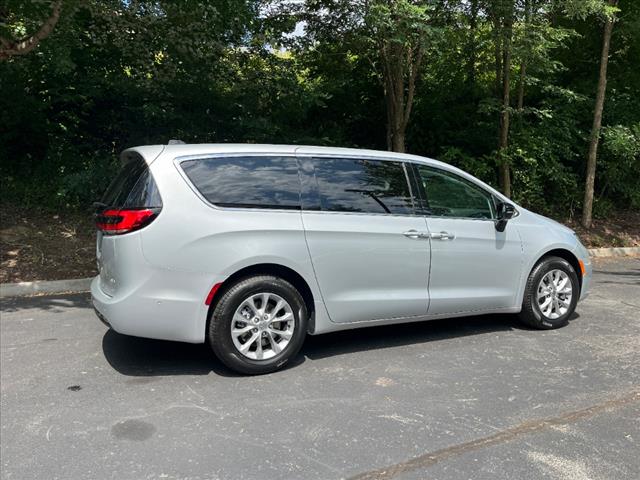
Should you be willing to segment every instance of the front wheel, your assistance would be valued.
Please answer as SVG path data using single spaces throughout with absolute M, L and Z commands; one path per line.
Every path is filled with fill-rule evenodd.
M 281 368 L 297 355 L 304 341 L 307 328 L 307 310 L 302 296 L 290 283 L 281 278 L 268 275 L 262 275 L 246 278 L 233 285 L 225 292 L 213 311 L 209 325 L 208 340 L 216 356 L 229 368 L 243 374 L 260 374 L 272 372 Z
M 539 329 L 552 329 L 561 327 L 566 325 L 570 316 L 575 310 L 580 293 L 580 287 L 577 275 L 570 263 L 560 257 L 545 257 L 534 267 L 527 280 L 521 313 L 518 315 L 521 321 L 531 327 Z

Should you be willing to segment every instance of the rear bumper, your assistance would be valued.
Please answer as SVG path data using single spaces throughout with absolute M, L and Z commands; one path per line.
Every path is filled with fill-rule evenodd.
M 168 275 L 158 271 L 158 274 L 147 278 L 143 283 L 125 293 L 112 297 L 104 293 L 100 286 L 100 276 L 94 278 L 91 284 L 91 292 L 93 305 L 100 320 L 118 333 L 148 338 L 196 343 L 204 343 L 205 337 L 207 307 L 204 303 L 211 282 L 199 274 L 190 275 L 173 272 Z
M 103 324 L 109 328 L 111 328 L 111 326 L 107 319 L 102 315 L 98 309 L 94 306 L 94 312 L 98 318 Z

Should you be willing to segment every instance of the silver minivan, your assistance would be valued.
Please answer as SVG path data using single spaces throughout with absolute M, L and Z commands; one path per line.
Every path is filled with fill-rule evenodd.
M 220 360 L 233 370 L 251 375 L 278 370 L 298 354 L 305 336 L 352 328 L 482 314 L 515 313 L 529 326 L 548 330 L 566 325 L 579 300 L 587 296 L 592 269 L 588 253 L 572 230 L 523 208 L 481 181 L 450 165 L 418 156 L 366 150 L 281 145 L 173 144 L 131 148 L 121 153 L 122 168 L 96 209 L 98 274 L 90 287 L 97 316 L 120 334 L 195 343 L 208 343 Z

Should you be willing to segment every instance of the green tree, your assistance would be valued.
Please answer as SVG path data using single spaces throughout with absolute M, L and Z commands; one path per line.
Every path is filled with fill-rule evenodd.
M 445 4 L 432 0 L 309 0 L 304 3 L 289 5 L 284 9 L 300 22 L 304 22 L 306 34 L 299 39 L 303 48 L 314 48 L 323 43 L 339 43 L 344 52 L 365 58 L 370 64 L 380 82 L 384 96 L 386 116 L 386 141 L 388 149 L 400 152 L 406 151 L 406 133 L 410 120 L 421 70 L 425 57 L 436 46 L 440 19 Z
M 10 0 L 0 6 L 0 60 L 5 60 L 13 56 L 26 54 L 36 48 L 40 42 L 51 34 L 59 20 L 63 5 L 63 0 L 48 1 L 44 0 L 18 1 Z
M 586 228 L 591 228 L 593 206 L 596 166 L 597 154 L 600 135 L 606 90 L 607 80 L 607 70 L 609 58 L 609 53 L 613 27 L 615 16 L 614 10 L 618 4 L 618 0 L 608 0 L 608 5 L 601 7 L 605 15 L 604 31 L 602 38 L 602 46 L 596 98 L 593 116 L 593 122 L 589 142 L 589 148 L 587 156 L 586 177 L 582 217 L 582 225 Z

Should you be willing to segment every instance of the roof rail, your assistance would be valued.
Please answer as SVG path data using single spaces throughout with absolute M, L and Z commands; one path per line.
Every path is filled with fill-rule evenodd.
M 185 144 L 185 142 L 181 140 L 177 139 L 171 139 L 168 141 L 168 145 L 174 145 L 181 144 Z

